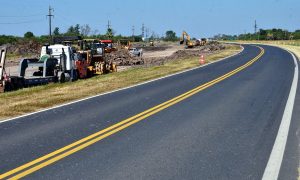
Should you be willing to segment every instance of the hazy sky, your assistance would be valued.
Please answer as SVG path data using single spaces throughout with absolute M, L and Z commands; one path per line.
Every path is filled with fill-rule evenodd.
M 105 33 L 108 19 L 110 20 L 113 28 L 117 34 L 128 35 L 132 35 L 132 26 L 135 26 L 135 34 L 141 34 L 141 27 L 143 22 L 150 31 L 160 35 L 164 34 L 166 30 L 174 30 L 178 35 L 184 30 L 188 32 L 192 37 L 209 37 L 219 33 L 230 34 L 237 34 L 247 32 L 253 32 L 254 21 L 256 18 L 259 28 L 281 28 L 291 30 L 300 29 L 300 0 L 208 0 L 204 1 L 200 0 L 84 0 L 86 1 L 73 0 L 0 0 L 0 34 L 23 36 L 24 32 L 31 31 L 36 35 L 48 34 L 48 21 L 46 15 L 50 4 L 54 9 L 53 27 L 59 27 L 61 32 L 65 32 L 69 26 L 77 24 L 89 24 L 93 30 L 97 30 L 101 34 Z

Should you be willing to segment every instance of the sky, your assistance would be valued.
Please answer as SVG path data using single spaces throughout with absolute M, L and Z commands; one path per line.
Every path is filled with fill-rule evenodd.
M 87 24 L 91 27 L 93 33 L 105 34 L 108 21 L 110 21 L 112 27 L 116 34 L 131 35 L 134 25 L 134 34 L 140 35 L 142 24 L 149 29 L 149 34 L 155 33 L 160 36 L 164 35 L 167 30 L 172 30 L 176 32 L 177 36 L 180 36 L 183 30 L 187 32 L 193 37 L 199 38 L 206 37 L 211 37 L 217 34 L 239 34 L 243 33 L 254 32 L 254 21 L 257 21 L 258 28 L 268 29 L 269 28 L 280 28 L 292 31 L 300 28 L 300 0 L 215 0 L 109 0 L 86 0 L 84 1 L 73 0 L 0 0 L 0 34 L 23 36 L 25 32 L 30 31 L 39 36 L 49 34 L 49 28 L 47 16 L 49 5 L 54 9 L 54 17 L 52 21 L 52 27 L 59 27 L 60 32 L 64 32 L 72 25 L 78 24 L 82 25 Z

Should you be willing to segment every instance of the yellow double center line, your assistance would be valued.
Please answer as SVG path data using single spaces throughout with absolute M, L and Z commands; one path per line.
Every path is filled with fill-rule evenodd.
M 184 100 L 205 89 L 239 72 L 247 67 L 251 65 L 261 57 L 264 53 L 264 48 L 259 47 L 261 51 L 260 54 L 250 61 L 234 70 L 227 73 L 211 81 L 197 87 L 187 92 L 167 101 L 149 109 L 136 115 L 124 120 L 109 127 L 100 131 L 90 135 L 73 143 L 41 157 L 0 175 L 0 179 L 8 178 L 11 179 L 19 179 L 36 171 L 40 169 L 64 158 L 93 144 L 103 139 L 124 129 L 138 122 L 179 102 Z

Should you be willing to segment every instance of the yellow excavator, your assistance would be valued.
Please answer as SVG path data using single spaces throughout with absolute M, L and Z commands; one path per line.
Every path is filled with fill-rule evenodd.
M 195 46 L 193 42 L 190 37 L 186 31 L 184 31 L 183 30 L 182 35 L 180 39 L 180 44 L 185 44 L 185 48 L 193 48 Z

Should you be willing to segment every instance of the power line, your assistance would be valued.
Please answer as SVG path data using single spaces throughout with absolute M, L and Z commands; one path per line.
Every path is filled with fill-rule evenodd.
M 3 22 L 1 23 L 0 21 L 0 24 L 10 25 L 17 24 L 26 24 L 31 23 L 45 21 L 42 19 L 38 20 L 27 21 L 13 22 Z
M 6 16 L 0 15 L 0 18 L 14 18 L 27 17 L 32 17 L 41 16 L 44 14 L 33 14 L 31 15 L 20 15 L 16 16 L 16 15 L 11 16 L 9 15 L 7 16 L 5 15 Z

